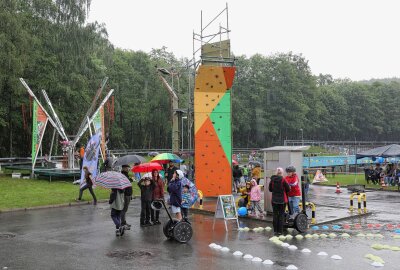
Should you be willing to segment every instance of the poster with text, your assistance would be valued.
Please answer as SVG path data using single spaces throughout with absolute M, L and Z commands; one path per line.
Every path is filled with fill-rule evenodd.
M 33 111 L 32 138 L 32 151 L 31 155 L 32 159 L 32 165 L 34 166 L 40 145 L 43 138 L 44 132 L 47 124 L 48 118 L 42 109 L 36 101 L 34 101 L 33 104 Z
M 91 137 L 85 149 L 85 151 L 82 168 L 86 166 L 91 174 L 93 179 L 97 176 L 98 168 L 98 159 L 100 148 L 100 141 L 101 137 L 100 134 L 96 134 Z M 81 177 L 80 186 L 82 187 L 86 184 L 85 177 L 83 169 L 82 169 L 81 173 Z

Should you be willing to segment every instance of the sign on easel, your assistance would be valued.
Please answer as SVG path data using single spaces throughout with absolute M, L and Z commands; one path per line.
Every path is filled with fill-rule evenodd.
M 214 229 L 215 223 L 215 219 L 219 218 L 223 218 L 224 220 L 226 232 L 227 230 L 228 232 L 226 220 L 236 220 L 237 222 L 238 227 L 239 227 L 238 218 L 234 197 L 233 195 L 219 195 L 217 200 L 217 204 L 214 219 L 213 225 L 213 229 Z

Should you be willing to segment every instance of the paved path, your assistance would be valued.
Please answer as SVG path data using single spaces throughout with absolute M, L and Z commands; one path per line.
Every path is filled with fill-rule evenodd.
M 298 247 L 297 251 L 291 251 L 271 243 L 268 239 L 272 236 L 272 232 L 238 232 L 233 221 L 229 225 L 229 232 L 226 233 L 222 221 L 217 221 L 214 232 L 212 229 L 213 217 L 195 214 L 190 216 L 194 230 L 194 236 L 188 244 L 180 244 L 173 241 L 167 241 L 163 235 L 161 226 L 155 226 L 143 229 L 139 227 L 139 200 L 134 200 L 127 219 L 133 224 L 132 230 L 128 232 L 120 239 L 115 237 L 113 224 L 110 218 L 108 205 L 103 203 L 97 206 L 87 205 L 54 209 L 46 209 L 6 213 L 0 213 L 0 268 L 15 269 L 208 269 L 265 269 L 265 266 L 234 258 L 232 252 L 236 250 L 276 262 L 270 269 L 284 269 L 291 263 L 302 269 L 374 269 L 363 255 L 370 253 L 381 256 L 386 262 L 384 269 L 399 269 L 400 257 L 397 252 L 388 250 L 376 251 L 370 247 L 374 243 L 400 246 L 400 241 L 392 238 L 393 232 L 383 229 L 352 231 L 347 231 L 352 237 L 348 239 L 337 238 L 333 239 L 297 240 L 295 238 L 287 242 Z M 369 208 L 377 213 L 369 217 L 365 217 L 364 223 L 388 222 L 399 223 L 399 196 L 393 193 L 368 193 Z M 347 208 L 348 194 L 332 196 L 334 189 L 318 188 L 312 190 L 314 198 L 327 204 Z M 207 246 L 212 242 L 229 247 L 232 251 L 226 254 L 212 250 Z M 358 232 L 369 233 L 382 233 L 383 239 L 356 238 Z M 267 224 L 241 220 L 241 226 L 255 227 Z M 328 257 L 334 254 L 344 257 L 342 261 L 334 261 Z M 313 252 L 307 255 L 298 251 L 308 247 Z M 329 253 L 327 257 L 315 256 L 320 250 Z M 331 233 L 331 229 L 325 231 L 311 231 L 318 233 Z M 334 231 L 339 235 L 344 231 Z M 165 212 L 161 220 L 165 221 Z

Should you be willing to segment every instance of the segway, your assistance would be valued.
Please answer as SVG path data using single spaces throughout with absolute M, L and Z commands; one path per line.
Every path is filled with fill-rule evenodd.
M 162 200 L 154 200 L 151 205 L 152 209 L 158 211 L 162 209 L 160 208 L 164 208 L 168 215 L 169 219 L 163 226 L 163 232 L 165 236 L 169 239 L 173 239 L 181 243 L 185 243 L 189 241 L 191 238 L 193 234 L 193 230 L 191 225 L 189 221 L 185 218 L 184 218 L 180 221 L 172 217 L 167 208 L 164 201 Z
M 290 206 L 288 207 L 289 211 L 285 212 L 284 221 L 284 225 L 282 225 L 286 228 L 293 228 L 302 233 L 306 232 L 308 228 L 308 218 L 306 212 L 305 202 L 304 183 L 304 176 L 301 177 L 302 182 L 301 184 L 302 194 L 302 198 L 303 206 L 302 210 L 299 214 L 298 213 L 294 219 L 290 218 L 291 210 L 290 211 Z

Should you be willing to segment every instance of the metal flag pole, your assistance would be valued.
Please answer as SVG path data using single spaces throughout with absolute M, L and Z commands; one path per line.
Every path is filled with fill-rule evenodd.
M 68 138 L 64 137 L 63 133 L 61 131 L 50 116 L 44 108 L 33 92 L 24 80 L 25 79 L 21 78 L 20 79 L 21 82 L 28 92 L 35 100 L 46 115 L 48 117 L 49 121 L 52 125 L 58 132 L 63 139 L 68 140 Z
M 63 134 L 65 138 L 68 138 L 62 125 L 60 120 L 59 120 L 58 116 L 55 111 L 49 98 L 45 90 L 43 89 L 42 88 L 42 93 L 45 98 L 46 101 L 49 106 L 50 109 L 54 117 L 56 123 Z M 68 139 L 67 141 L 69 141 Z
M 73 142 L 74 147 L 84 133 L 96 116 L 96 115 L 102 107 L 107 101 L 113 93 L 114 91 L 114 89 L 111 89 L 107 95 L 103 100 L 98 108 L 94 113 L 90 119 L 88 123 L 86 119 L 85 122 L 85 124 L 82 129 L 80 133 L 78 133 Z
M 82 134 L 86 131 L 87 127 L 87 117 L 89 117 L 95 107 L 96 104 L 98 99 L 99 99 L 104 88 L 108 80 L 108 77 L 105 77 L 102 82 L 101 86 L 98 90 L 94 99 L 93 100 L 91 105 L 82 121 L 82 122 L 78 130 L 77 135 L 74 140 L 73 142 L 73 146 L 75 146 L 79 139 L 75 139 L 81 136 L 78 136 L 78 134 Z

